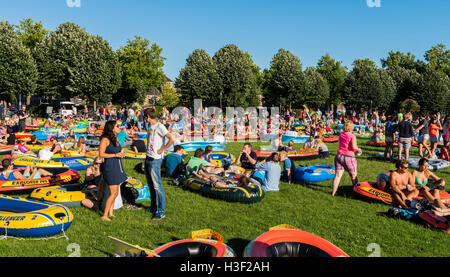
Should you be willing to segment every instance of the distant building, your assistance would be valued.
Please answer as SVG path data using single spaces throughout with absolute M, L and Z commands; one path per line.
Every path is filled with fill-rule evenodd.
M 156 104 L 160 97 L 161 92 L 161 88 L 165 86 L 168 86 L 176 89 L 175 86 L 175 82 L 170 79 L 166 76 L 166 82 L 162 84 L 160 89 L 159 89 L 155 87 L 150 90 L 147 94 L 145 100 L 144 105 L 156 105 Z

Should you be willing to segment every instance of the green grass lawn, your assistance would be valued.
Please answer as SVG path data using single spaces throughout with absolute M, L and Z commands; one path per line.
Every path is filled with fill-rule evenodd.
M 10 238 L 0 241 L 0 256 L 17 257 L 67 257 L 74 251 L 67 248 L 74 242 L 80 246 L 81 257 L 109 257 L 115 251 L 107 236 L 112 236 L 148 248 L 156 248 L 161 245 L 175 240 L 189 238 L 191 231 L 209 228 L 223 235 L 225 243 L 235 250 L 236 255 L 241 256 L 246 245 L 253 239 L 273 226 L 281 224 L 289 224 L 317 235 L 331 242 L 351 256 L 368 257 L 372 251 L 367 250 L 370 243 L 377 243 L 380 247 L 382 257 L 450 257 L 450 236 L 426 228 L 422 225 L 402 220 L 389 218 L 378 214 L 386 211 L 391 207 L 380 202 L 366 200 L 353 193 L 350 177 L 346 174 L 343 178 L 336 197 L 331 197 L 332 181 L 305 185 L 280 183 L 280 192 L 269 192 L 261 202 L 252 205 L 227 202 L 206 198 L 196 193 L 169 185 L 169 180 L 163 179 L 166 196 L 166 218 L 158 225 L 149 225 L 151 214 L 143 209 L 135 211 L 124 209 L 115 212 L 116 217 L 110 223 L 101 221 L 100 214 L 81 207 L 71 209 L 74 215 L 74 221 L 66 233 L 70 240 L 21 241 Z M 360 146 L 363 150 L 363 155 L 358 158 L 358 177 L 360 181 L 374 181 L 379 173 L 385 170 L 394 169 L 394 165 L 373 158 L 375 154 L 384 149 L 365 146 L 366 140 L 358 139 Z M 327 160 L 295 161 L 296 166 L 333 163 L 338 144 L 328 144 L 331 155 Z M 145 182 L 145 176 L 134 169 L 140 161 L 124 160 L 127 174 Z M 226 151 L 237 155 L 242 148 L 243 142 L 228 143 Z M 450 168 L 436 173 L 450 184 Z M 262 142 L 254 142 L 254 148 L 258 150 Z M 151 204 L 147 201 L 142 203 L 146 208 Z M 415 148 L 411 155 L 419 155 Z

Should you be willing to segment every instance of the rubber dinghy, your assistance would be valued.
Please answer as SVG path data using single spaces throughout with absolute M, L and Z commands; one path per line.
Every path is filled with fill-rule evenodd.
M 76 181 L 81 177 L 77 171 L 70 169 L 45 169 L 50 172 L 54 175 L 52 176 L 35 179 L 12 180 L 8 181 L 0 181 L 0 192 L 7 192 L 27 190 L 32 189 L 54 185 L 63 184 Z
M 194 258 L 223 257 L 236 257 L 235 252 L 223 242 L 223 237 L 219 234 L 209 229 L 192 231 L 192 238 L 188 239 L 180 240 L 168 243 L 154 250 L 143 248 L 139 246 L 127 243 L 112 237 L 109 237 L 115 246 L 115 255 L 121 257 L 173 257 Z
M 346 253 L 328 241 L 313 234 L 301 230 L 295 227 L 288 225 L 279 225 L 274 227 L 273 227 L 267 232 L 259 236 L 247 245 L 244 251 L 244 257 L 304 257 L 349 257 Z
M 299 182 L 303 182 L 312 183 L 321 182 L 327 180 L 334 179 L 335 175 L 335 166 L 333 165 L 313 165 L 315 166 L 305 167 L 299 167 L 295 169 L 294 177 L 295 181 Z
M 194 178 L 188 178 L 183 182 L 183 186 L 195 192 L 199 192 L 201 195 L 215 199 L 219 199 L 224 200 L 230 202 L 237 202 L 249 204 L 258 202 L 262 200 L 266 194 L 259 184 L 252 183 L 247 186 L 243 187 L 217 187 L 211 186 L 208 182 Z
M 17 237 L 46 237 L 56 235 L 68 229 L 72 223 L 73 215 L 69 209 L 61 205 L 57 205 L 30 200 L 22 198 L 0 195 L 0 234 Z
M 287 152 L 288 158 L 298 160 L 300 160 L 315 159 L 319 157 L 319 152 L 315 149 L 312 148 L 308 149 L 302 149 L 298 150 L 290 151 Z M 258 159 L 263 159 L 267 158 L 273 153 L 272 151 L 258 150 L 253 150 L 256 154 Z
M 389 204 L 394 203 L 396 203 L 393 199 L 391 194 L 390 193 L 380 189 L 377 187 L 376 182 L 360 182 L 353 187 L 354 192 L 355 192 L 360 195 L 374 199 L 382 201 Z M 441 191 L 440 197 L 442 202 L 446 203 L 450 203 L 450 195 L 449 193 L 445 191 Z M 418 197 L 417 199 L 422 199 L 422 197 Z

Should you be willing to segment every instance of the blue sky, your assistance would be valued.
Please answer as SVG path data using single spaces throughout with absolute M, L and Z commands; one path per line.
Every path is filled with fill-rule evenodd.
M 381 8 L 369 8 L 366 0 L 240 0 L 229 0 L 225 1 L 207 0 L 81 0 L 81 8 L 69 8 L 66 0 L 0 0 L 0 20 L 7 20 L 12 24 L 18 24 L 21 19 L 29 17 L 36 21 L 42 21 L 46 29 L 55 30 L 60 23 L 73 22 L 82 26 L 91 34 L 98 34 L 108 41 L 114 50 L 126 45 L 127 41 L 137 35 L 147 38 L 163 48 L 163 56 L 167 58 L 164 68 L 166 74 L 170 79 L 175 79 L 190 53 L 199 48 L 206 50 L 211 56 L 224 45 L 232 43 L 251 54 L 255 63 L 263 69 L 268 68 L 275 53 L 281 48 L 287 49 L 299 57 L 304 67 L 316 65 L 319 58 L 327 53 L 349 67 L 355 58 L 369 58 L 380 64 L 380 58 L 386 57 L 390 50 L 411 52 L 421 60 L 426 50 L 439 43 L 444 43 L 450 49 L 450 0 L 380 0 Z

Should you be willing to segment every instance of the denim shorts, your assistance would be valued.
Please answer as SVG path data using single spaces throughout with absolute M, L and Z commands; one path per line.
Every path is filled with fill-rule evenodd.
M 430 139 L 429 134 L 425 134 L 418 137 L 418 143 L 422 143 L 424 139 L 428 140 Z

